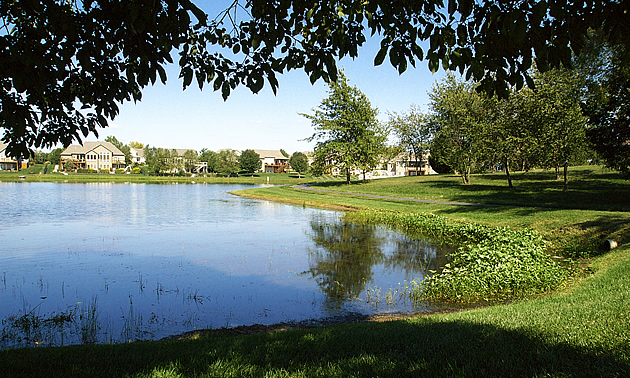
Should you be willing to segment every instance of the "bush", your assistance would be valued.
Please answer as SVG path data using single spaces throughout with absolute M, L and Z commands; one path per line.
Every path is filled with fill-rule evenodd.
M 87 169 L 82 168 L 75 171 L 78 173 L 97 173 L 97 171 L 91 168 L 85 168 Z
M 134 167 L 133 169 L 132 167 L 131 173 L 134 174 L 142 174 L 142 169 L 139 167 Z

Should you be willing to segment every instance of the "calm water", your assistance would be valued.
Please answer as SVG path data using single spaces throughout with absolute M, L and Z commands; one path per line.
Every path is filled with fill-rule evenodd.
M 197 329 L 298 321 L 343 316 L 353 313 L 366 314 L 428 311 L 422 305 L 410 303 L 401 296 L 406 282 L 421 278 L 443 258 L 443 252 L 432 245 L 385 229 L 343 223 L 339 213 L 241 198 L 227 193 L 245 186 L 192 184 L 183 185 L 111 184 L 0 183 L 1 206 L 0 217 L 0 317 L 4 321 L 0 347 L 42 344 L 65 344 L 87 342 L 118 342 L 141 339 L 156 339 Z

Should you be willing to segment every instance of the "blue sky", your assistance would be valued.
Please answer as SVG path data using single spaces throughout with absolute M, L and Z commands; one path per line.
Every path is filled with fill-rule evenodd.
M 121 106 L 119 116 L 111 122 L 110 127 L 99 131 L 99 140 L 112 135 L 125 144 L 134 141 L 157 147 L 219 150 L 223 148 L 242 149 L 283 149 L 289 152 L 312 150 L 313 144 L 301 140 L 314 134 L 310 121 L 297 113 L 312 113 L 327 93 L 327 85 L 321 80 L 312 85 L 304 71 L 294 71 L 278 76 L 279 88 L 276 96 L 267 85 L 259 94 L 253 94 L 245 87 L 238 87 L 225 102 L 219 92 L 214 92 L 209 85 L 201 92 L 194 82 L 187 90 L 182 91 L 182 81 L 178 78 L 179 68 L 175 65 L 167 69 L 168 81 L 166 85 L 158 84 L 144 89 L 142 102 L 136 103 L 126 103 Z M 433 75 L 428 69 L 426 62 L 418 62 L 416 68 L 411 67 L 401 75 L 385 60 L 382 66 L 374 67 L 373 60 L 379 46 L 379 40 L 369 40 L 367 44 L 359 50 L 359 59 L 344 58 L 337 64 L 344 69 L 351 85 L 357 86 L 379 110 L 379 120 L 387 120 L 387 112 L 399 112 L 408 110 L 413 103 L 425 109 L 428 102 L 427 92 L 435 82 L 444 76 L 443 70 Z M 212 15 L 213 10 L 203 9 Z M 96 140 L 92 136 L 86 140 Z

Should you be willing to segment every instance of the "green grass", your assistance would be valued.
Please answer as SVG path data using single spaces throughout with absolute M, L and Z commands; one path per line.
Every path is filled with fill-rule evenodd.
M 450 201 L 517 206 L 545 207 L 563 209 L 583 209 L 613 211 L 630 211 L 630 185 L 616 173 L 605 170 L 597 166 L 571 167 L 569 174 L 569 192 L 563 193 L 563 182 L 556 180 L 554 171 L 539 170 L 515 173 L 513 179 L 514 187 L 510 189 L 503 173 L 472 175 L 471 185 L 462 185 L 460 177 L 453 175 L 421 176 L 371 180 L 347 185 L 337 182 L 319 183 L 318 187 L 334 190 L 411 198 L 418 198 L 442 201 Z M 393 186 L 391 180 L 396 182 Z
M 0 172 L 0 182 L 12 182 L 23 181 L 22 176 L 26 182 L 70 182 L 74 183 L 89 182 L 123 182 L 159 184 L 164 183 L 193 183 L 258 185 L 267 184 L 267 177 L 269 177 L 269 184 L 278 185 L 296 184 L 310 182 L 322 182 L 338 180 L 337 176 L 326 175 L 322 176 L 302 175 L 282 173 L 257 173 L 253 175 L 246 174 L 235 177 L 218 177 L 211 175 L 191 177 L 169 176 L 145 176 L 141 174 L 120 174 L 98 173 L 76 173 L 72 172 L 65 175 L 61 173 L 51 173 L 53 166 L 49 164 L 47 174 L 43 173 L 44 165 L 35 165 L 17 172 Z
M 239 336 L 223 332 L 204 333 L 187 339 L 126 344 L 23 349 L 0 351 L 0 370 L 6 376 L 98 376 L 179 377 L 183 376 L 268 377 L 462 376 L 630 376 L 630 248 L 628 244 L 630 217 L 626 202 L 630 184 L 609 173 L 586 168 L 571 171 L 572 205 L 568 205 L 546 172 L 515 175 L 515 185 L 530 188 L 513 191 L 511 196 L 500 195 L 505 182 L 490 175 L 473 178 L 472 185 L 464 187 L 449 177 L 387 179 L 381 182 L 346 186 L 333 184 L 334 189 L 350 191 L 369 190 L 376 194 L 405 193 L 407 197 L 493 203 L 499 200 L 522 206 L 477 207 L 419 203 L 297 190 L 287 186 L 246 190 L 243 194 L 306 205 L 335 208 L 392 210 L 401 213 L 417 212 L 438 214 L 453 221 L 536 230 L 551 242 L 552 253 L 583 249 L 589 254 L 599 241 L 610 236 L 623 242 L 620 247 L 608 253 L 583 261 L 583 276 L 575 276 L 568 286 L 551 294 L 500 305 L 452 313 L 431 315 L 380 323 L 354 323 L 318 328 Z M 541 202 L 533 201 L 537 190 L 546 191 L 553 197 Z M 579 179 L 579 170 L 592 172 Z M 604 205 L 587 203 L 599 198 Z

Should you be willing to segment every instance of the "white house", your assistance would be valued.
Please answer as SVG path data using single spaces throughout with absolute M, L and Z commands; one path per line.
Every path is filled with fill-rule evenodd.
M 255 149 L 254 151 L 259 155 L 262 163 L 261 172 L 272 173 L 282 173 L 288 168 L 289 164 L 289 158 L 285 156 L 278 150 L 259 150 Z
M 146 164 L 146 160 L 144 154 L 144 149 L 140 149 L 130 148 L 131 157 L 132 159 L 132 163 L 140 165 Z
M 61 153 L 60 162 L 60 167 L 62 170 L 65 164 L 66 169 L 85 169 L 104 170 L 108 171 L 114 169 L 125 169 L 125 155 L 119 149 L 109 142 L 98 142 L 84 142 L 83 145 L 71 145 Z

